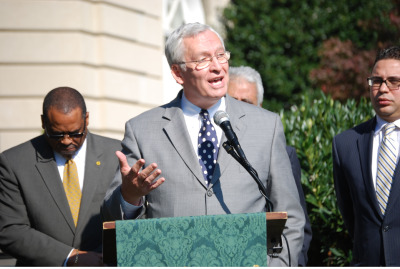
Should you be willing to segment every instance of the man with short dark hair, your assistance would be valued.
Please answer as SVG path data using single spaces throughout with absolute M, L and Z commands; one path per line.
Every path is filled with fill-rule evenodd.
M 390 47 L 379 52 L 376 58 L 371 75 L 367 80 L 370 87 L 370 97 L 376 116 L 372 119 L 342 133 L 334 137 L 332 147 L 334 181 L 338 205 L 346 227 L 354 242 L 351 265 L 358 266 L 400 266 L 400 213 L 400 173 L 398 168 L 400 137 L 400 47 Z
M 242 66 L 238 67 L 230 67 L 229 70 L 230 82 L 229 80 L 228 94 L 237 100 L 241 101 L 261 107 L 263 102 L 264 90 L 260 74 L 252 68 L 247 66 Z M 304 227 L 304 238 L 302 250 L 298 263 L 299 266 L 306 266 L 308 259 L 307 254 L 312 236 L 311 226 L 307 211 L 305 199 L 301 184 L 301 169 L 299 160 L 297 156 L 295 148 L 288 146 L 285 147 L 289 157 L 296 186 L 299 193 L 300 202 L 304 212 L 306 220 L 306 223 Z
M 166 42 L 166 55 L 174 78 L 183 88 L 175 99 L 169 103 L 146 112 L 126 122 L 125 136 L 122 143 L 123 151 L 117 153 L 120 160 L 120 167 L 106 196 L 102 210 L 105 220 L 117 220 L 141 217 L 145 213 L 152 218 L 266 212 L 266 202 L 253 179 L 220 145 L 227 140 L 221 128 L 214 123 L 213 116 L 219 110 L 224 110 L 229 114 L 232 127 L 236 133 L 248 160 L 258 173 L 260 179 L 264 185 L 276 211 L 286 211 L 288 215 L 285 232 L 290 246 L 291 264 L 296 267 L 303 240 L 304 214 L 300 204 L 288 157 L 285 151 L 285 139 L 281 121 L 278 115 L 260 108 L 235 100 L 226 94 L 229 80 L 228 63 L 231 54 L 225 50 L 223 40 L 211 27 L 198 23 L 182 25 L 172 33 Z M 283 243 L 283 250 L 278 257 L 269 256 L 268 261 L 270 266 L 287 266 L 289 262 L 288 248 Z M 163 177 L 157 179 L 162 172 Z
M 100 206 L 113 175 L 118 166 L 118 159 L 114 157 L 115 152 L 121 148 L 119 141 L 92 134 L 88 131 L 89 117 L 84 100 L 80 93 L 72 88 L 60 87 L 49 92 L 44 99 L 42 121 L 44 134 L 0 154 L 0 249 L 17 259 L 17 266 L 102 266 L 102 223 L 100 215 Z

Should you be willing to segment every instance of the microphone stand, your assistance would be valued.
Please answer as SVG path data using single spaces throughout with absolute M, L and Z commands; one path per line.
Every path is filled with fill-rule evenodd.
M 258 176 L 258 175 L 257 171 L 253 168 L 247 160 L 248 159 L 243 159 L 239 157 L 239 156 L 231 145 L 229 141 L 227 141 L 223 143 L 223 145 L 224 149 L 239 163 L 240 163 L 253 178 L 256 182 L 258 186 L 259 190 L 262 195 L 266 200 L 266 208 L 268 212 L 273 212 L 273 204 L 267 196 L 267 192 L 265 187 L 262 183 Z
M 268 212 L 273 212 L 273 204 L 267 196 L 267 193 L 265 188 L 258 176 L 258 175 L 257 171 L 253 168 L 247 160 L 246 158 L 243 159 L 238 156 L 240 155 L 237 154 L 232 146 L 229 141 L 227 141 L 223 143 L 223 145 L 224 149 L 238 162 L 240 163 L 253 178 L 256 182 L 259 188 L 259 190 L 262 195 L 266 200 L 266 207 Z M 291 258 L 289 244 L 285 234 L 282 233 L 283 236 L 286 242 L 286 243 L 288 250 L 288 260 L 289 258 L 288 264 L 290 268 L 291 266 Z M 278 257 L 276 253 L 275 255 L 275 252 L 273 256 Z

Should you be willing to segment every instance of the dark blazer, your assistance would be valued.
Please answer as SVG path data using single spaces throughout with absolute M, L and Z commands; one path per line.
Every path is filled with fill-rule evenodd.
M 303 209 L 305 215 L 306 221 L 304 228 L 304 236 L 303 245 L 301 253 L 299 257 L 298 266 L 302 266 L 305 267 L 307 263 L 308 259 L 307 253 L 309 248 L 312 237 L 312 233 L 310 221 L 307 212 L 305 198 L 301 184 L 301 169 L 298 157 L 297 156 L 295 148 L 286 145 L 286 150 L 288 154 L 291 164 L 293 174 L 299 194 L 300 202 Z
M 8 150 L 0 154 L 0 248 L 4 251 L 17 259 L 17 265 L 40 266 L 62 266 L 72 248 L 88 251 L 96 251 L 101 252 L 102 234 L 102 221 L 100 215 L 100 207 L 108 187 L 118 166 L 118 159 L 115 155 L 116 151 L 121 149 L 120 141 L 115 140 L 88 133 L 84 185 L 82 191 L 82 197 L 78 225 L 75 227 L 52 149 L 45 139 L 43 135 Z
M 389 199 L 386 210 L 385 218 L 383 217 L 379 208 L 376 196 L 371 173 L 373 137 L 376 123 L 376 117 L 342 133 L 334 137 L 332 148 L 333 158 L 333 168 L 336 194 L 339 208 L 341 212 L 346 227 L 354 242 L 353 247 L 353 259 L 350 265 L 365 266 L 400 266 L 400 215 L 398 210 L 400 209 L 400 201 L 399 197 L 400 189 L 400 170 L 396 169 Z

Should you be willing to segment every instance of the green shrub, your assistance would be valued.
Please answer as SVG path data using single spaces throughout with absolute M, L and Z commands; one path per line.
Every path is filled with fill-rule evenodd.
M 394 0 L 337 0 L 333 1 L 323 0 L 299 0 L 295 1 L 283 0 L 268 1 L 264 0 L 235 0 L 230 3 L 223 13 L 223 22 L 226 32 L 226 48 L 233 53 L 229 65 L 234 66 L 246 65 L 255 68 L 261 75 L 265 91 L 265 107 L 273 111 L 278 111 L 300 101 L 298 96 L 314 87 L 309 77 L 310 71 L 319 67 L 321 58 L 318 52 L 325 40 L 336 37 L 343 41 L 350 40 L 358 50 L 365 50 L 376 48 L 378 43 L 390 39 L 396 44 L 400 41 L 397 36 L 398 30 L 390 21 L 390 16 L 393 16 Z
M 312 100 L 306 95 L 301 95 L 301 105 L 291 107 L 291 111 L 280 112 L 288 145 L 295 147 L 299 158 L 302 170 L 302 184 L 306 199 L 308 212 L 313 230 L 313 237 L 308 254 L 309 259 L 308 266 L 343 266 L 348 265 L 352 258 L 352 241 L 345 228 L 341 215 L 337 206 L 333 180 L 332 155 L 331 150 L 333 137 L 338 134 L 363 122 L 373 117 L 374 113 L 369 100 L 362 98 L 357 104 L 355 100 L 350 99 L 344 104 L 327 97 L 321 92 L 319 99 Z

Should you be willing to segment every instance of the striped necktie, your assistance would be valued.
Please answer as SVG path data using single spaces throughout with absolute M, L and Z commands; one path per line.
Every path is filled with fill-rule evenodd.
M 81 199 L 81 195 L 82 197 L 79 181 L 77 168 L 76 163 L 72 160 L 74 159 L 70 159 L 65 162 L 63 177 L 63 184 L 64 188 L 68 201 L 75 226 L 76 227 L 77 225 L 79 214 Z
M 394 135 L 395 126 L 392 122 L 385 125 L 385 132 L 381 144 L 378 157 L 378 165 L 377 174 L 376 191 L 377 199 L 383 216 L 384 216 L 390 193 L 393 178 L 396 167 L 397 154 L 395 144 L 396 143 L 394 139 L 391 135 Z

